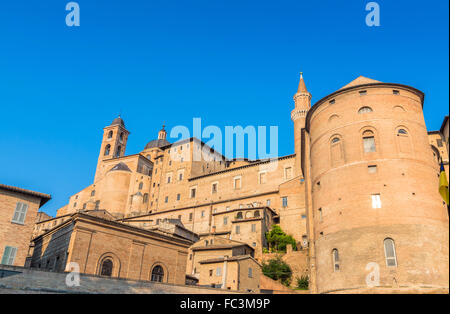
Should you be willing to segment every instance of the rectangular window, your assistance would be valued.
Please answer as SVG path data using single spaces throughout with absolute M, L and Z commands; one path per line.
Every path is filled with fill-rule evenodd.
M 191 188 L 190 193 L 191 191 L 190 196 L 191 198 L 195 198 L 196 196 L 196 188 Z
M 192 221 L 193 217 L 193 213 L 190 213 L 189 216 L 189 221 Z
M 234 189 L 241 189 L 241 178 L 234 178 Z
M 252 268 L 248 268 L 248 277 L 251 278 L 252 278 L 253 274 L 252 272 Z
M 266 202 L 266 206 L 269 207 L 270 207 L 271 203 L 271 201 L 269 198 Z
M 216 276 L 221 276 L 221 267 L 217 267 L 216 270 Z
M 201 211 L 201 217 L 203 218 L 205 215 L 205 211 Z
M 286 197 L 282 197 L 282 207 L 287 207 L 288 205 L 288 198 Z
M 181 195 L 179 194 L 177 194 L 177 200 L 179 201 L 181 197 Z
M 361 90 L 363 91 L 359 91 L 359 93 L 362 97 L 362 95 L 367 95 L 367 91 L 365 90 Z
M 365 153 L 376 152 L 375 138 L 372 136 L 368 137 L 365 137 L 363 138 L 364 150 Z
M 240 234 L 240 226 L 236 226 L 236 230 L 235 228 L 236 232 L 234 233 L 239 234 Z
M 24 224 L 28 208 L 28 204 L 22 203 L 23 202 L 19 202 L 16 204 L 16 208 L 12 219 L 12 222 L 22 224 Z
M 251 227 L 251 232 L 256 232 L 256 224 L 252 224 Z
M 212 193 L 217 193 L 217 188 L 218 184 L 217 183 L 213 183 L 212 186 Z
M 368 173 L 372 174 L 377 173 L 377 166 L 375 165 L 371 165 L 369 166 L 368 167 Z
M 168 196 L 166 196 L 165 199 L 165 203 L 168 203 Z
M 1 262 L 1 264 L 8 265 L 13 265 L 16 256 L 17 250 L 17 248 L 15 247 L 6 246 L 5 248 Z
M 401 93 L 397 90 L 393 90 L 393 94 L 395 95 L 399 95 Z
M 284 169 L 285 171 L 285 179 L 288 179 L 292 178 L 292 167 L 288 167 Z
M 170 183 L 171 181 L 171 176 L 168 176 L 167 179 L 167 183 Z
M 260 184 L 264 184 L 267 183 L 267 173 L 265 172 L 261 172 L 260 175 Z
M 380 194 L 374 194 L 371 196 L 372 200 L 372 208 L 376 209 L 381 208 L 382 204 L 381 206 L 381 199 Z
M 227 225 L 228 223 L 228 217 L 224 217 L 223 220 L 223 225 Z
M 318 209 L 319 213 L 319 221 L 322 222 L 323 220 L 323 215 L 322 208 L 320 208 Z

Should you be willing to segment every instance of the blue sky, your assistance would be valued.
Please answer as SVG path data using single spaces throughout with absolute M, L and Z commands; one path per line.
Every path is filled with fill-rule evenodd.
M 78 0 L 81 10 L 81 27 L 69 28 L 65 23 L 67 0 L 43 0 L 11 1 L 0 0 L 0 104 L 2 111 L 0 127 L 0 182 L 51 194 L 54 198 L 42 209 L 54 216 L 56 209 L 65 204 L 70 196 L 92 183 L 103 130 L 120 112 L 131 132 L 126 154 L 138 153 L 156 134 L 164 121 L 169 128 L 176 125 L 192 126 L 192 117 L 201 117 L 203 125 L 216 125 L 223 129 L 227 125 L 279 126 L 279 155 L 293 154 L 293 127 L 290 117 L 300 70 L 304 72 L 306 83 L 314 102 L 341 87 L 360 75 L 386 82 L 395 82 L 413 86 L 427 93 L 424 112 L 428 130 L 439 129 L 443 116 L 448 114 L 449 80 L 448 1 L 436 0 L 421 1 L 405 0 L 377 1 L 381 9 L 381 27 L 371 29 L 365 25 L 365 5 L 370 1 L 358 0 L 287 1 L 219 0 L 98 0 Z

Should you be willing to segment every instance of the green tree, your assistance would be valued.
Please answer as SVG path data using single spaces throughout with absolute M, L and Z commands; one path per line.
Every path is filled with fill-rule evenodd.
M 293 249 L 295 250 L 297 249 L 295 240 L 292 236 L 288 235 L 283 231 L 279 225 L 273 225 L 272 229 L 268 232 L 266 234 L 266 238 L 269 245 L 272 251 L 281 252 L 286 252 L 286 248 L 287 244 L 291 244 Z
M 274 280 L 281 280 L 281 283 L 286 286 L 289 286 L 291 282 L 292 271 L 289 265 L 283 261 L 279 255 L 275 258 L 271 259 L 267 262 L 263 262 L 262 270 L 264 275 Z

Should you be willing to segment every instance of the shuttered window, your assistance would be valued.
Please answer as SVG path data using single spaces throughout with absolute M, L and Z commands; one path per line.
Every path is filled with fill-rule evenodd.
M 17 248 L 15 247 L 6 246 L 5 248 L 1 262 L 1 264 L 9 265 L 13 265 L 16 256 L 17 250 Z
M 25 219 L 28 208 L 28 204 L 22 203 L 23 202 L 18 202 L 16 206 L 16 207 L 12 221 L 12 222 L 22 224 L 24 224 Z

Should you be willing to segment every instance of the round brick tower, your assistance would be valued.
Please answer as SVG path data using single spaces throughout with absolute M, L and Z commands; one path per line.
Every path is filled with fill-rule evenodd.
M 316 283 L 318 292 L 361 291 L 395 288 L 404 289 L 449 288 L 448 212 L 438 192 L 438 166 L 435 161 L 429 144 L 422 110 L 424 95 L 421 91 L 405 85 L 384 83 L 361 77 L 346 86 L 318 101 L 306 115 L 306 128 L 310 136 L 312 203 L 316 261 Z

